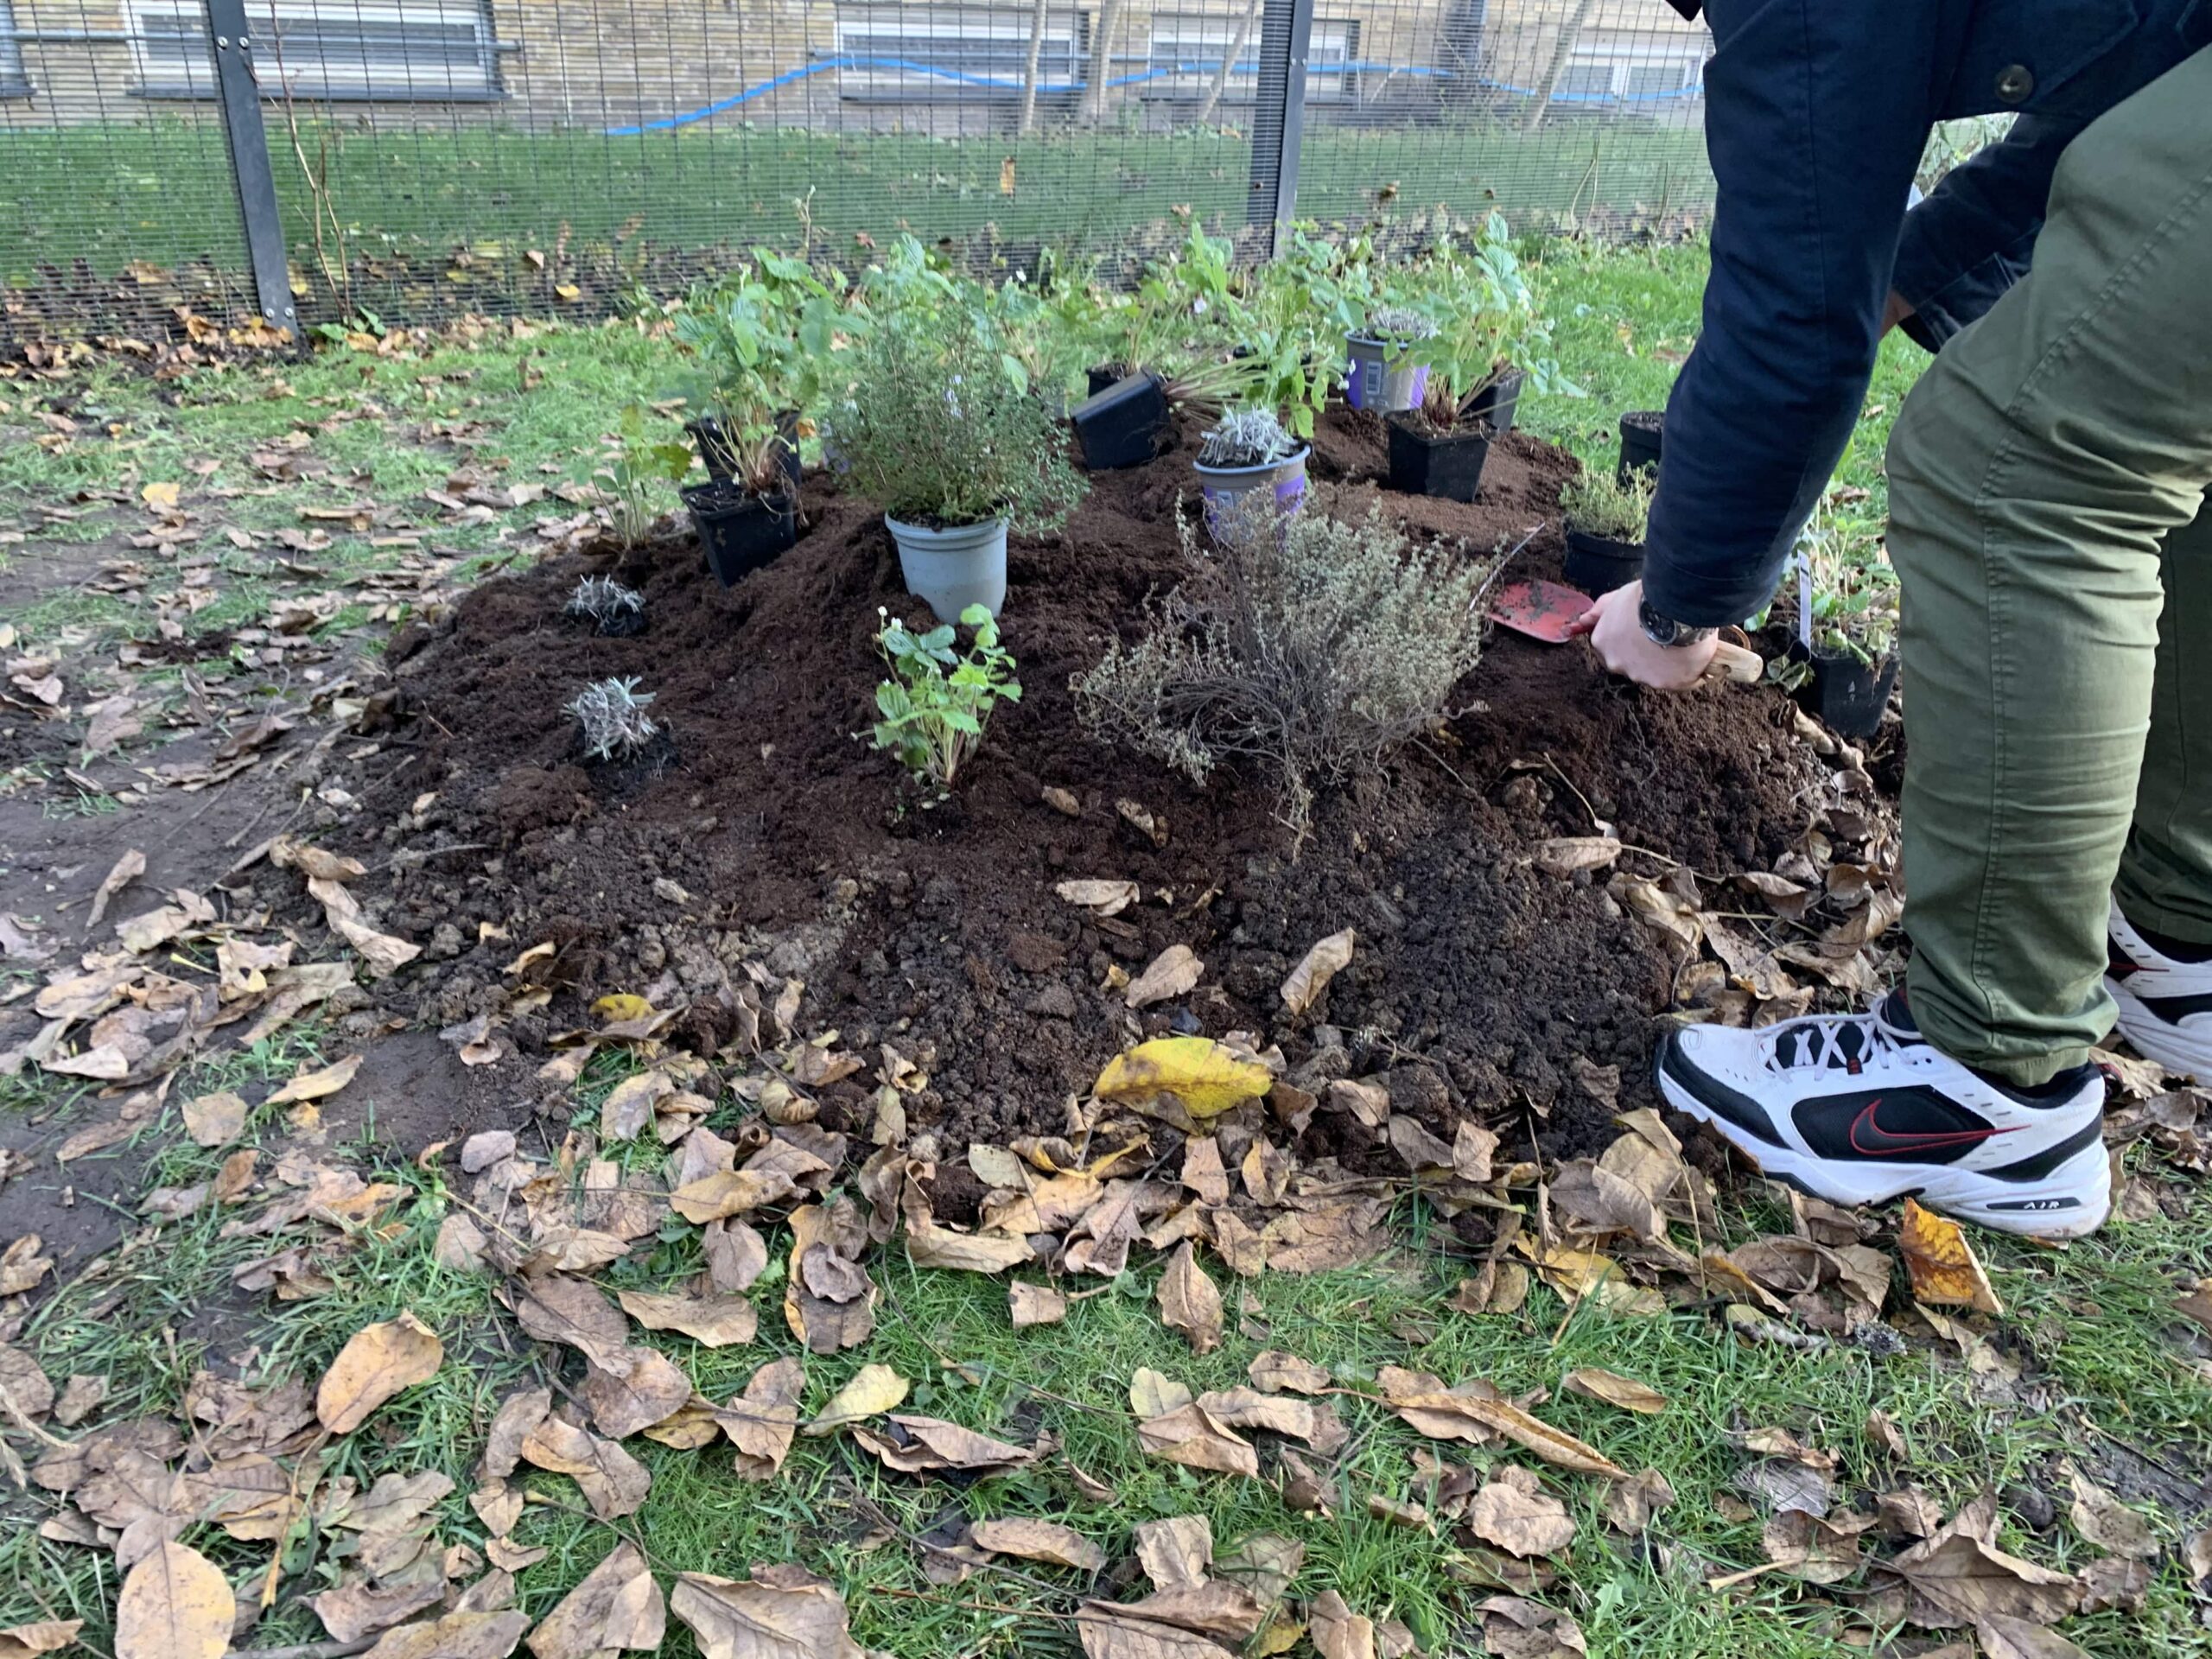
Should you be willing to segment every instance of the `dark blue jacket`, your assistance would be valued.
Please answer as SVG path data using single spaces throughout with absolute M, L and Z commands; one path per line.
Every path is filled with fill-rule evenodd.
M 1878 347 L 1881 311 L 1892 285 L 1917 308 L 1911 333 L 1931 348 L 1978 315 L 2026 269 L 2059 152 L 2088 122 L 2212 40 L 2212 0 L 1706 0 L 1717 50 L 1707 69 L 1707 141 L 1719 188 L 1700 335 L 1669 399 L 1661 482 L 1651 513 L 1644 577 L 1647 598 L 1661 613 L 1697 626 L 1744 620 L 1768 602 L 1794 536 L 1831 477 L 1859 415 Z M 2018 111 L 2010 137 L 1959 168 L 1908 217 L 1908 191 L 1934 121 Z M 1673 0 L 1689 16 L 1698 0 Z

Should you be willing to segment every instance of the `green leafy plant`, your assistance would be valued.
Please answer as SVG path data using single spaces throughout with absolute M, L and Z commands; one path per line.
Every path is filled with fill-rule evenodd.
M 1805 579 L 1800 593 L 1806 607 L 1800 634 L 1815 656 L 1849 657 L 1869 665 L 1884 660 L 1895 647 L 1900 588 L 1884 550 L 1880 518 L 1822 502 L 1798 541 L 1798 556 Z
M 586 755 L 598 760 L 628 759 L 644 751 L 660 733 L 661 728 L 643 711 L 655 700 L 653 693 L 637 694 L 638 677 L 613 677 L 589 683 L 567 707 L 578 723 Z
M 1242 408 L 1228 411 L 1203 435 L 1198 464 L 1209 467 L 1236 468 L 1267 466 L 1289 458 L 1300 446 L 1274 413 L 1263 408 Z
M 1551 351 L 1551 330 L 1520 264 L 1503 216 L 1491 213 L 1470 248 L 1463 251 L 1449 236 L 1443 238 L 1421 274 L 1437 332 L 1414 347 L 1414 358 L 1432 370 L 1421 414 L 1432 429 L 1448 430 L 1465 422 L 1479 394 L 1502 374 L 1518 369 L 1534 391 L 1580 396 L 1580 391 L 1561 373 Z
M 693 295 L 674 321 L 677 341 L 697 365 L 698 381 L 690 401 L 714 421 L 712 435 L 702 435 L 702 459 L 724 468 L 750 493 L 778 493 L 789 486 L 783 462 L 789 437 L 778 425 L 780 411 L 802 412 L 843 389 L 844 355 L 836 346 L 847 313 L 837 293 L 804 261 L 762 250 L 755 264 Z
M 873 747 L 892 753 L 920 782 L 933 785 L 942 798 L 982 743 L 986 727 L 998 702 L 1020 701 L 1022 688 L 1014 676 L 1015 658 L 1001 645 L 996 624 L 986 608 L 976 604 L 963 610 L 959 622 L 974 634 L 965 654 L 957 649 L 956 628 L 949 623 L 917 635 L 880 607 L 879 615 L 887 619 L 876 641 L 892 673 L 876 689 L 878 719 L 873 728 Z
M 1632 470 L 1624 480 L 1608 469 L 1586 467 L 1563 485 L 1559 499 L 1570 529 L 1621 543 L 1641 543 L 1645 537 L 1655 486 L 1646 472 Z
M 1484 631 L 1478 625 L 1483 597 L 1501 561 L 1471 555 L 1459 544 L 1418 544 L 1377 505 L 1352 523 L 1313 509 L 1287 519 L 1263 491 L 1224 507 L 1211 520 L 1213 551 L 1202 551 L 1190 520 L 1179 524 L 1188 574 L 1173 594 L 1149 606 L 1145 631 L 1134 645 L 1110 639 L 1104 659 L 1071 681 L 1079 717 L 1093 734 L 1162 760 L 1202 784 L 1221 765 L 1241 758 L 1259 762 L 1278 787 L 1281 817 L 1302 843 L 1320 790 L 1372 773 L 1390 751 L 1443 717 L 1453 689 L 1478 660 Z
M 933 527 L 961 526 L 1005 518 L 1014 529 L 1033 533 L 1063 524 L 1085 487 L 1066 460 L 1065 439 L 1052 415 L 1009 367 L 995 329 L 966 310 L 942 315 L 905 309 L 880 318 L 859 352 L 860 378 L 849 402 L 831 416 L 832 430 L 853 487 L 897 519 Z
M 653 435 L 648 426 L 648 410 L 635 403 L 623 410 L 616 440 L 617 452 L 612 464 L 601 474 L 607 482 L 610 496 L 609 519 L 613 537 L 624 548 L 634 547 L 649 532 L 660 511 L 659 486 L 682 479 L 692 465 L 691 451 L 681 442 Z

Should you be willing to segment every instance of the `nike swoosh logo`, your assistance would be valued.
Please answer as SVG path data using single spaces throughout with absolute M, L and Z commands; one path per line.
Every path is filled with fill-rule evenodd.
M 1853 1121 L 1847 1138 L 1853 1151 L 1868 1157 L 1903 1156 L 1914 1152 L 1932 1151 L 1978 1143 L 2012 1130 L 1993 1127 L 1977 1130 L 1940 1132 L 1892 1132 L 1883 1128 L 1875 1117 L 1882 1100 L 1870 1101 Z

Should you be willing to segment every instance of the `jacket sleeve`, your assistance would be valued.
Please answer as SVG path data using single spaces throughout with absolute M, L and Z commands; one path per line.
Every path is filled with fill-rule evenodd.
M 1904 326 L 1911 337 L 1932 351 L 1982 314 L 2027 270 L 2033 245 L 2044 218 L 2050 185 L 2059 156 L 2079 129 L 2079 122 L 2056 123 L 2023 114 L 2002 140 L 1984 149 L 1950 171 L 1925 201 L 1906 216 L 1898 242 L 1892 285 L 1915 309 Z
M 1720 0 L 1706 7 L 1718 48 L 1707 68 L 1707 147 L 1719 187 L 1700 337 L 1678 378 L 1667 409 L 1663 463 L 1647 537 L 1645 595 L 1660 613 L 1695 626 L 1739 622 L 1767 603 L 1793 539 L 1827 480 L 1856 422 L 1873 361 L 1906 200 L 1937 96 L 1932 66 L 1952 57 L 1955 8 L 1836 6 L 1815 0 Z

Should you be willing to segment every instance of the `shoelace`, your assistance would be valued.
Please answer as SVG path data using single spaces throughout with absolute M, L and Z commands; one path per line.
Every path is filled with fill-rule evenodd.
M 1817 1065 L 1833 1069 L 1859 1070 L 1875 1059 L 1899 1052 L 1906 1046 L 1872 1014 L 1840 1019 L 1820 1019 L 1789 1023 L 1777 1028 L 1766 1057 L 1767 1069 L 1777 1072 Z

